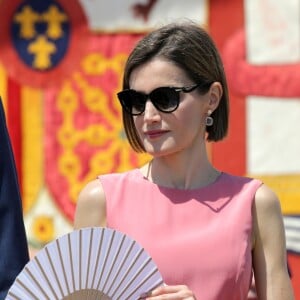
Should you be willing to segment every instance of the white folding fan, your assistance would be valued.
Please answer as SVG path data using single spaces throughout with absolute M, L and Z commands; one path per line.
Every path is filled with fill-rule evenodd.
M 10 300 L 25 300 L 64 299 L 68 300 L 85 299 L 118 300 L 133 300 L 142 299 L 145 294 L 156 287 L 163 284 L 161 274 L 149 254 L 134 240 L 121 232 L 109 228 L 93 227 L 76 230 L 59 238 L 48 244 L 29 262 L 19 274 L 10 289 L 6 298 Z

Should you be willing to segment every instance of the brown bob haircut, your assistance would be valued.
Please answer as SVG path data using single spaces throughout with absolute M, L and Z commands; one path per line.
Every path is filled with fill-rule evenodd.
M 200 93 L 204 94 L 211 88 L 209 83 L 220 82 L 223 89 L 223 93 L 219 105 L 211 115 L 214 120 L 213 125 L 206 127 L 208 141 L 218 141 L 222 139 L 226 136 L 228 128 L 229 109 L 228 90 L 223 64 L 217 49 L 212 39 L 206 31 L 193 22 L 185 21 L 184 22 L 172 23 L 159 28 L 151 32 L 139 41 L 129 56 L 126 62 L 123 79 L 123 89 L 130 89 L 129 83 L 131 74 L 134 69 L 144 64 L 154 58 L 160 57 L 175 64 L 184 71 L 190 79 L 196 83 L 203 83 L 206 88 L 199 91 Z M 125 132 L 131 146 L 137 152 L 146 152 L 140 140 L 134 124 L 133 117 L 123 109 L 122 113 Z

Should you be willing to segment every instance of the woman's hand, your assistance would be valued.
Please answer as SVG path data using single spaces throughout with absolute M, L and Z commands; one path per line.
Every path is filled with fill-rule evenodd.
M 164 300 L 168 299 L 183 300 L 196 300 L 196 299 L 193 293 L 187 286 L 183 285 L 178 285 L 172 286 L 165 285 L 157 288 L 152 291 L 146 298 L 146 300 Z

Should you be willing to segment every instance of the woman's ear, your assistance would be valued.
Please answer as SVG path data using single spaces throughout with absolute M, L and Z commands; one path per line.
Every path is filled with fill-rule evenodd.
M 208 94 L 209 92 L 209 109 L 213 111 L 218 107 L 219 103 L 223 93 L 223 89 L 222 86 L 220 82 L 214 82 L 211 84 Z

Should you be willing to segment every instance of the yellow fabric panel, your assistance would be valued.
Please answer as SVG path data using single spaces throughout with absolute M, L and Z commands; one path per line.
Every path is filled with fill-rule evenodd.
M 23 194 L 23 206 L 25 214 L 31 208 L 38 198 L 38 194 L 41 189 L 44 182 L 44 171 L 43 140 L 43 104 L 43 96 L 41 91 L 39 90 L 28 87 L 22 87 L 22 138 L 23 146 L 22 168 L 23 172 L 22 176 Z
M 257 176 L 250 176 L 260 179 L 276 193 L 281 203 L 282 209 L 283 214 L 300 214 L 300 175 L 296 174 L 294 175 L 279 175 Z
M 0 64 L 0 96 L 1 96 L 4 107 L 4 109 L 6 109 L 7 95 L 7 87 L 6 82 L 7 84 L 7 78 L 5 70 L 1 63 Z

